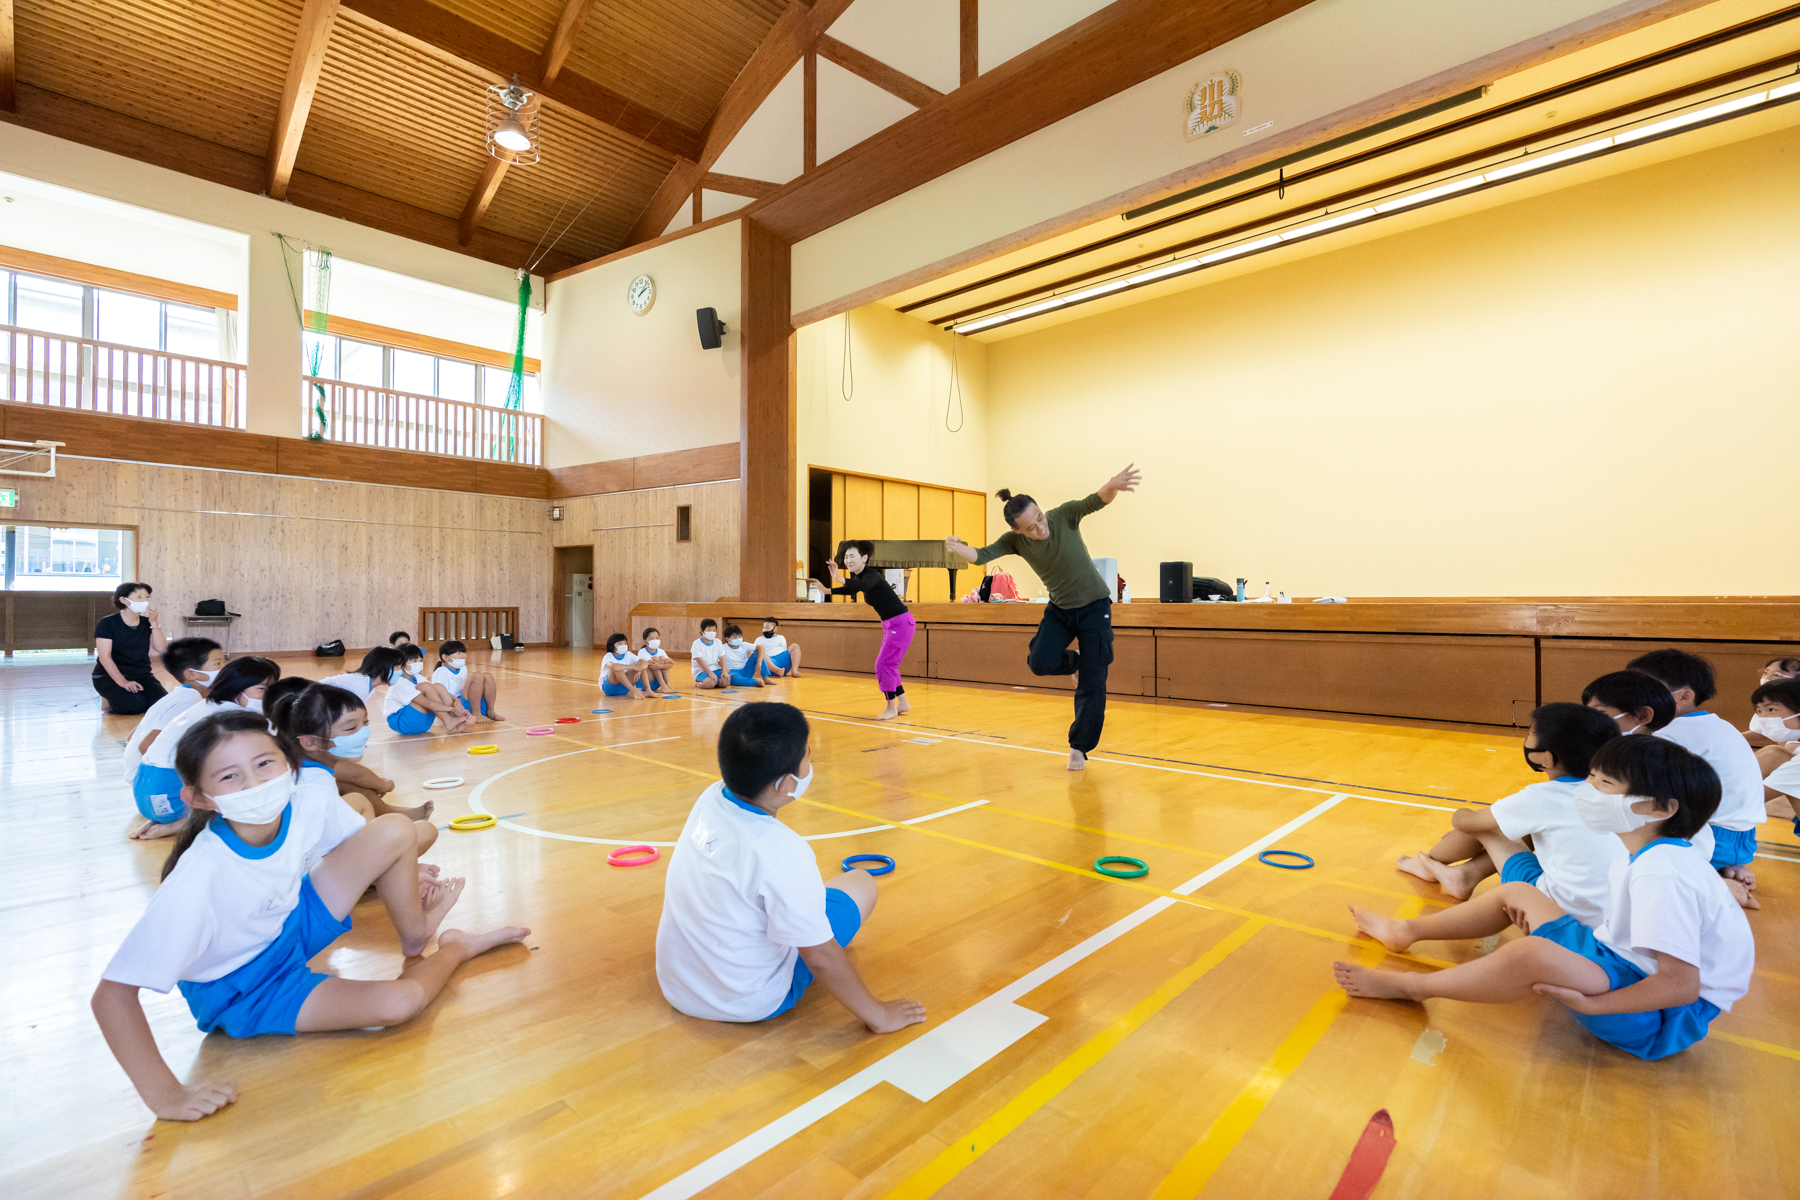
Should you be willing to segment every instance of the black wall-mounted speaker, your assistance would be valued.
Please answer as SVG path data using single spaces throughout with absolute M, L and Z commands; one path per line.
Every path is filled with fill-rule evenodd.
M 1193 582 L 1191 562 L 1163 562 L 1160 566 L 1161 587 L 1160 592 L 1160 601 L 1166 603 L 1189 603 L 1193 597 L 1192 586 Z
M 721 348 L 723 335 L 727 332 L 725 323 L 717 317 L 716 308 L 699 308 L 696 313 L 700 341 L 702 348 L 708 350 Z

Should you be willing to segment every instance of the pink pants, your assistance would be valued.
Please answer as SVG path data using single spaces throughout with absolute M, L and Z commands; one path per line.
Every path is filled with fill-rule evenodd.
M 876 660 L 876 672 L 878 685 L 884 693 L 890 696 L 901 687 L 900 665 L 912 642 L 915 631 L 915 618 L 908 612 L 882 622 L 883 638 Z

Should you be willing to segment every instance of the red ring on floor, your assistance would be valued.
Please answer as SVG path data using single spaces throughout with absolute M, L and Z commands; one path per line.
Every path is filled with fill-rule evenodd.
M 607 855 L 607 863 L 612 866 L 629 867 L 645 865 L 656 861 L 661 857 L 659 848 L 646 845 L 638 845 L 618 848 Z M 628 859 L 623 856 L 641 854 L 647 853 L 650 857 Z

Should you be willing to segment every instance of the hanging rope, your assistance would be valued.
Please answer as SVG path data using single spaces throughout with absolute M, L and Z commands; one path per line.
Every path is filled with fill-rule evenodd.
M 965 425 L 965 415 L 959 374 L 958 351 L 961 336 L 952 331 L 952 352 L 950 392 L 947 397 L 945 426 L 950 433 L 959 433 Z M 957 414 L 957 423 L 953 429 L 950 424 L 951 402 L 954 402 Z
M 323 336 L 327 331 L 333 254 L 330 250 L 294 241 L 277 232 L 285 272 L 301 329 L 320 335 L 306 353 L 303 361 L 307 375 L 313 379 L 313 416 L 316 426 L 308 435 L 308 440 L 325 441 L 329 428 L 325 388 L 318 381 L 322 364 Z
M 841 364 L 840 389 L 843 399 L 847 402 L 852 399 L 855 387 L 850 323 L 850 315 L 847 311 L 844 315 L 844 337 Z

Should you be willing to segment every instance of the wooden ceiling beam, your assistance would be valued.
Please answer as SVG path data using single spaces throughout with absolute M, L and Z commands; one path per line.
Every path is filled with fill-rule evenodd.
M 943 93 L 869 55 L 822 33 L 814 44 L 817 54 L 916 107 L 922 108 L 943 97 Z
M 18 112 L 0 114 L 1 121 L 258 195 L 262 193 L 268 173 L 264 157 L 243 152 L 23 83 L 17 85 Z M 530 258 L 532 247 L 524 241 L 482 230 L 468 246 L 458 244 L 456 219 L 295 169 L 290 180 L 288 203 L 514 269 Z M 539 269 L 546 274 L 579 266 L 579 259 L 560 251 L 547 255 Z
M 594 0 L 567 0 L 558 22 L 544 50 L 539 64 L 538 77 L 543 85 L 547 85 L 555 81 L 576 39 L 587 21 Z M 492 202 L 510 165 L 489 153 L 482 176 L 472 193 L 459 220 L 458 239 L 460 245 L 467 245 Z
M 979 75 L 979 0 L 961 0 L 959 18 L 959 63 L 960 69 L 959 86 L 966 85 L 974 81 Z
M 14 0 L 0 0 L 0 110 L 16 112 L 15 84 L 16 80 L 16 56 L 15 45 Z
M 544 80 L 542 71 L 548 56 L 533 52 L 426 0 L 341 0 L 343 6 L 438 58 L 472 69 L 500 83 L 515 75 L 546 102 L 599 123 L 620 134 L 650 146 L 671 157 L 692 162 L 702 154 L 703 135 L 575 73 L 559 72 L 552 83 Z
M 945 174 L 1302 7 L 1308 0 L 1116 0 L 1110 5 L 851 148 L 747 211 L 767 229 L 790 242 L 801 240 Z
M 852 0 L 792 0 L 727 90 L 708 123 L 701 153 L 691 162 L 677 162 L 642 213 L 624 243 L 626 247 L 659 237 L 707 172 L 773 90 L 802 57 L 849 6 Z
M 701 188 L 758 199 L 771 195 L 782 186 L 774 182 L 709 172 L 702 177 Z
M 285 199 L 289 183 L 316 89 L 339 0 L 305 0 L 275 125 L 266 159 L 268 165 L 267 194 L 274 199 Z

